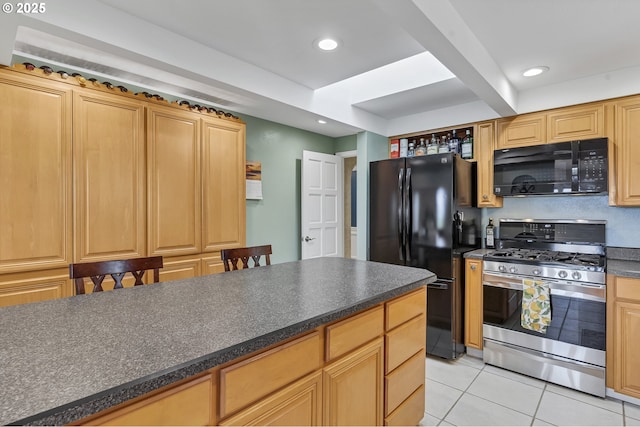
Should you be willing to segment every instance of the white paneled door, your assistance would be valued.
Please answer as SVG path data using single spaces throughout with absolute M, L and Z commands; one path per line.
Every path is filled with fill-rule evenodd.
M 314 152 L 303 150 L 301 197 L 301 217 L 302 259 L 329 256 L 343 257 L 344 247 L 343 224 L 344 218 L 343 211 L 344 207 L 343 194 L 343 158 L 338 156 Z

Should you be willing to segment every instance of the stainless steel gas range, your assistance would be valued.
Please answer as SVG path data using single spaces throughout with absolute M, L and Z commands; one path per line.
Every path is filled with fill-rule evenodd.
M 483 360 L 487 363 L 599 396 L 605 397 L 606 299 L 606 264 L 605 221 L 589 220 L 525 220 L 503 219 L 499 222 L 498 248 L 483 257 L 483 325 L 484 343 Z M 535 291 L 547 310 L 542 313 L 546 323 L 541 332 L 532 328 L 530 315 L 539 323 L 541 319 L 536 312 L 532 316 L 528 299 Z

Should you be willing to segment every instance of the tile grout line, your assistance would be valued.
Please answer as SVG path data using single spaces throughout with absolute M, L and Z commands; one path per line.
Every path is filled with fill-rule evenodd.
M 473 383 L 478 377 L 483 370 L 486 365 L 485 365 L 480 369 L 479 369 L 477 374 L 475 375 L 473 379 L 461 394 L 451 406 L 447 412 L 445 414 L 438 424 L 438 425 L 442 425 L 441 424 L 457 404 L 461 398 L 465 395 Z M 442 384 L 444 383 L 439 383 Z
M 545 383 L 543 387 L 541 395 L 535 410 L 534 413 L 531 423 L 531 427 L 534 424 L 537 417 L 537 413 L 539 409 L 543 398 L 547 388 L 548 383 Z

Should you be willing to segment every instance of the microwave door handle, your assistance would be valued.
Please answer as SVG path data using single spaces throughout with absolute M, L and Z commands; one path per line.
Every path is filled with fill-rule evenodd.
M 405 238 L 406 258 L 407 262 L 411 260 L 411 245 L 412 235 L 411 231 L 412 221 L 412 189 L 411 172 L 411 168 L 407 168 L 405 183 L 404 207 L 405 211 L 404 219 L 405 223 L 405 233 L 404 231 Z
M 397 204 L 397 219 L 398 223 L 397 226 L 398 240 L 399 258 L 401 261 L 405 261 L 404 254 L 404 237 L 403 230 L 404 226 L 403 221 L 403 192 L 404 172 L 404 168 L 401 168 L 398 175 Z

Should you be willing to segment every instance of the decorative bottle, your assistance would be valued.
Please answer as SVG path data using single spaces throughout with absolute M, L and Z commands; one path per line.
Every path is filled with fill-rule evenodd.
M 491 248 L 491 249 L 495 248 L 494 231 L 493 219 L 489 217 L 489 222 L 487 226 L 486 227 L 486 248 Z
M 473 157 L 473 138 L 470 133 L 470 129 L 466 129 L 466 134 L 462 142 L 461 147 L 461 157 L 464 159 L 472 159 Z

